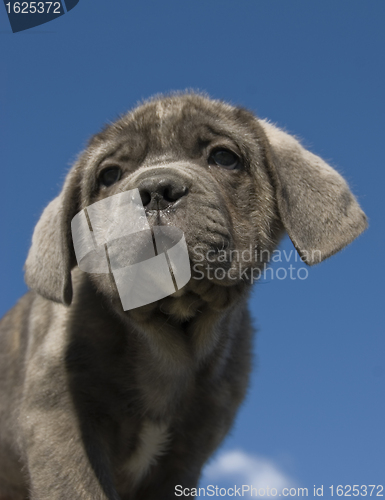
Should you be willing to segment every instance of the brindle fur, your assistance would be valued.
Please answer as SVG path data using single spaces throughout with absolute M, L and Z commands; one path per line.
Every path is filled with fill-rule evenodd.
M 219 262 L 219 250 L 274 250 L 285 230 L 308 265 L 317 262 L 311 251 L 320 250 L 324 259 L 352 241 L 366 226 L 366 219 L 343 179 L 322 160 L 304 149 L 294 138 L 246 110 L 193 93 L 154 97 L 93 137 L 69 173 L 59 196 L 47 207 L 37 225 L 26 264 L 26 280 L 31 289 L 1 321 L 0 344 L 0 500 L 90 500 L 173 499 L 175 485 L 196 486 L 202 467 L 229 431 L 246 391 L 250 369 L 252 330 L 247 305 L 250 281 L 240 277 L 230 280 L 199 279 L 194 269 L 191 281 L 172 296 L 131 311 L 123 312 L 112 276 L 82 273 L 76 266 L 69 224 L 74 215 L 89 204 L 114 194 L 140 186 L 144 180 L 158 176 L 185 184 L 190 191 L 176 207 L 148 212 L 150 224 L 175 225 L 184 231 L 192 265 L 198 260 L 194 249 L 199 244 L 201 255 L 211 251 L 212 265 L 240 271 L 263 265 L 263 261 Z M 211 150 L 216 146 L 230 148 L 242 158 L 245 168 L 229 171 L 206 163 Z M 120 181 L 108 188 L 98 186 L 97 177 L 102 168 L 113 163 L 124 170 Z

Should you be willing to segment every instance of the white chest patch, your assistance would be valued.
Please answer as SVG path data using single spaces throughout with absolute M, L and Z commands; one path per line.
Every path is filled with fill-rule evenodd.
M 140 431 L 138 447 L 125 465 L 125 469 L 129 474 L 134 484 L 140 481 L 148 471 L 151 465 L 155 464 L 158 457 L 165 452 L 169 440 L 168 427 L 166 424 L 159 424 L 149 421 L 145 421 Z

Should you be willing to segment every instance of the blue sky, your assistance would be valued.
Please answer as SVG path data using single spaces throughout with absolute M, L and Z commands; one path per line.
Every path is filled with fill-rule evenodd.
M 276 477 L 310 489 L 323 483 L 325 490 L 332 484 L 385 484 L 385 421 L 384 208 L 384 101 L 385 3 L 381 0 L 360 1 L 352 0 L 276 0 L 140 1 L 81 0 L 71 12 L 47 24 L 13 35 L 4 9 L 0 8 L 1 73 L 0 80 L 1 172 L 1 314 L 8 310 L 26 290 L 22 269 L 35 223 L 46 204 L 58 193 L 70 164 L 93 133 L 141 100 L 156 93 L 189 88 L 204 90 L 211 95 L 249 108 L 299 136 L 308 148 L 325 158 L 345 176 L 369 218 L 371 228 L 341 253 L 310 270 L 307 280 L 269 279 L 255 287 L 250 306 L 258 333 L 255 346 L 256 358 L 248 398 L 241 410 L 232 433 L 220 451 L 215 473 L 208 471 L 204 481 L 215 481 L 218 485 L 242 476 L 241 470 L 275 470 Z M 224 457 L 235 460 L 233 469 L 218 468 Z M 286 239 L 281 247 L 290 253 L 291 243 Z M 250 467 L 237 467 L 245 459 Z M 276 262 L 274 269 L 287 265 Z

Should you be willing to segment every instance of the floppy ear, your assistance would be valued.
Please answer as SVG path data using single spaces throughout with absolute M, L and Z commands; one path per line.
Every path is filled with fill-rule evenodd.
M 317 263 L 337 252 L 356 238 L 367 226 L 366 217 L 357 202 L 344 179 L 331 167 L 319 157 L 304 149 L 296 139 L 264 120 L 260 120 L 270 145 L 267 155 L 272 177 L 275 183 L 278 208 L 282 222 L 287 232 L 303 261 L 310 265 Z
M 78 174 L 74 168 L 68 176 L 62 191 L 45 209 L 34 230 L 31 247 L 29 251 L 25 265 L 25 280 L 28 286 L 47 299 L 62 303 L 66 305 L 70 305 L 72 298 L 71 269 L 77 264 L 73 248 L 70 225 L 71 220 L 79 210 L 79 199 L 80 187 L 77 181 Z

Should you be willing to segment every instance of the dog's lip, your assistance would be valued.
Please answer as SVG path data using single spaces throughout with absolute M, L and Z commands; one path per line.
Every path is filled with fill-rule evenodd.
M 169 213 L 165 210 L 146 210 L 146 216 L 150 226 L 167 226 L 171 225 L 170 223 L 169 216 L 168 218 Z

